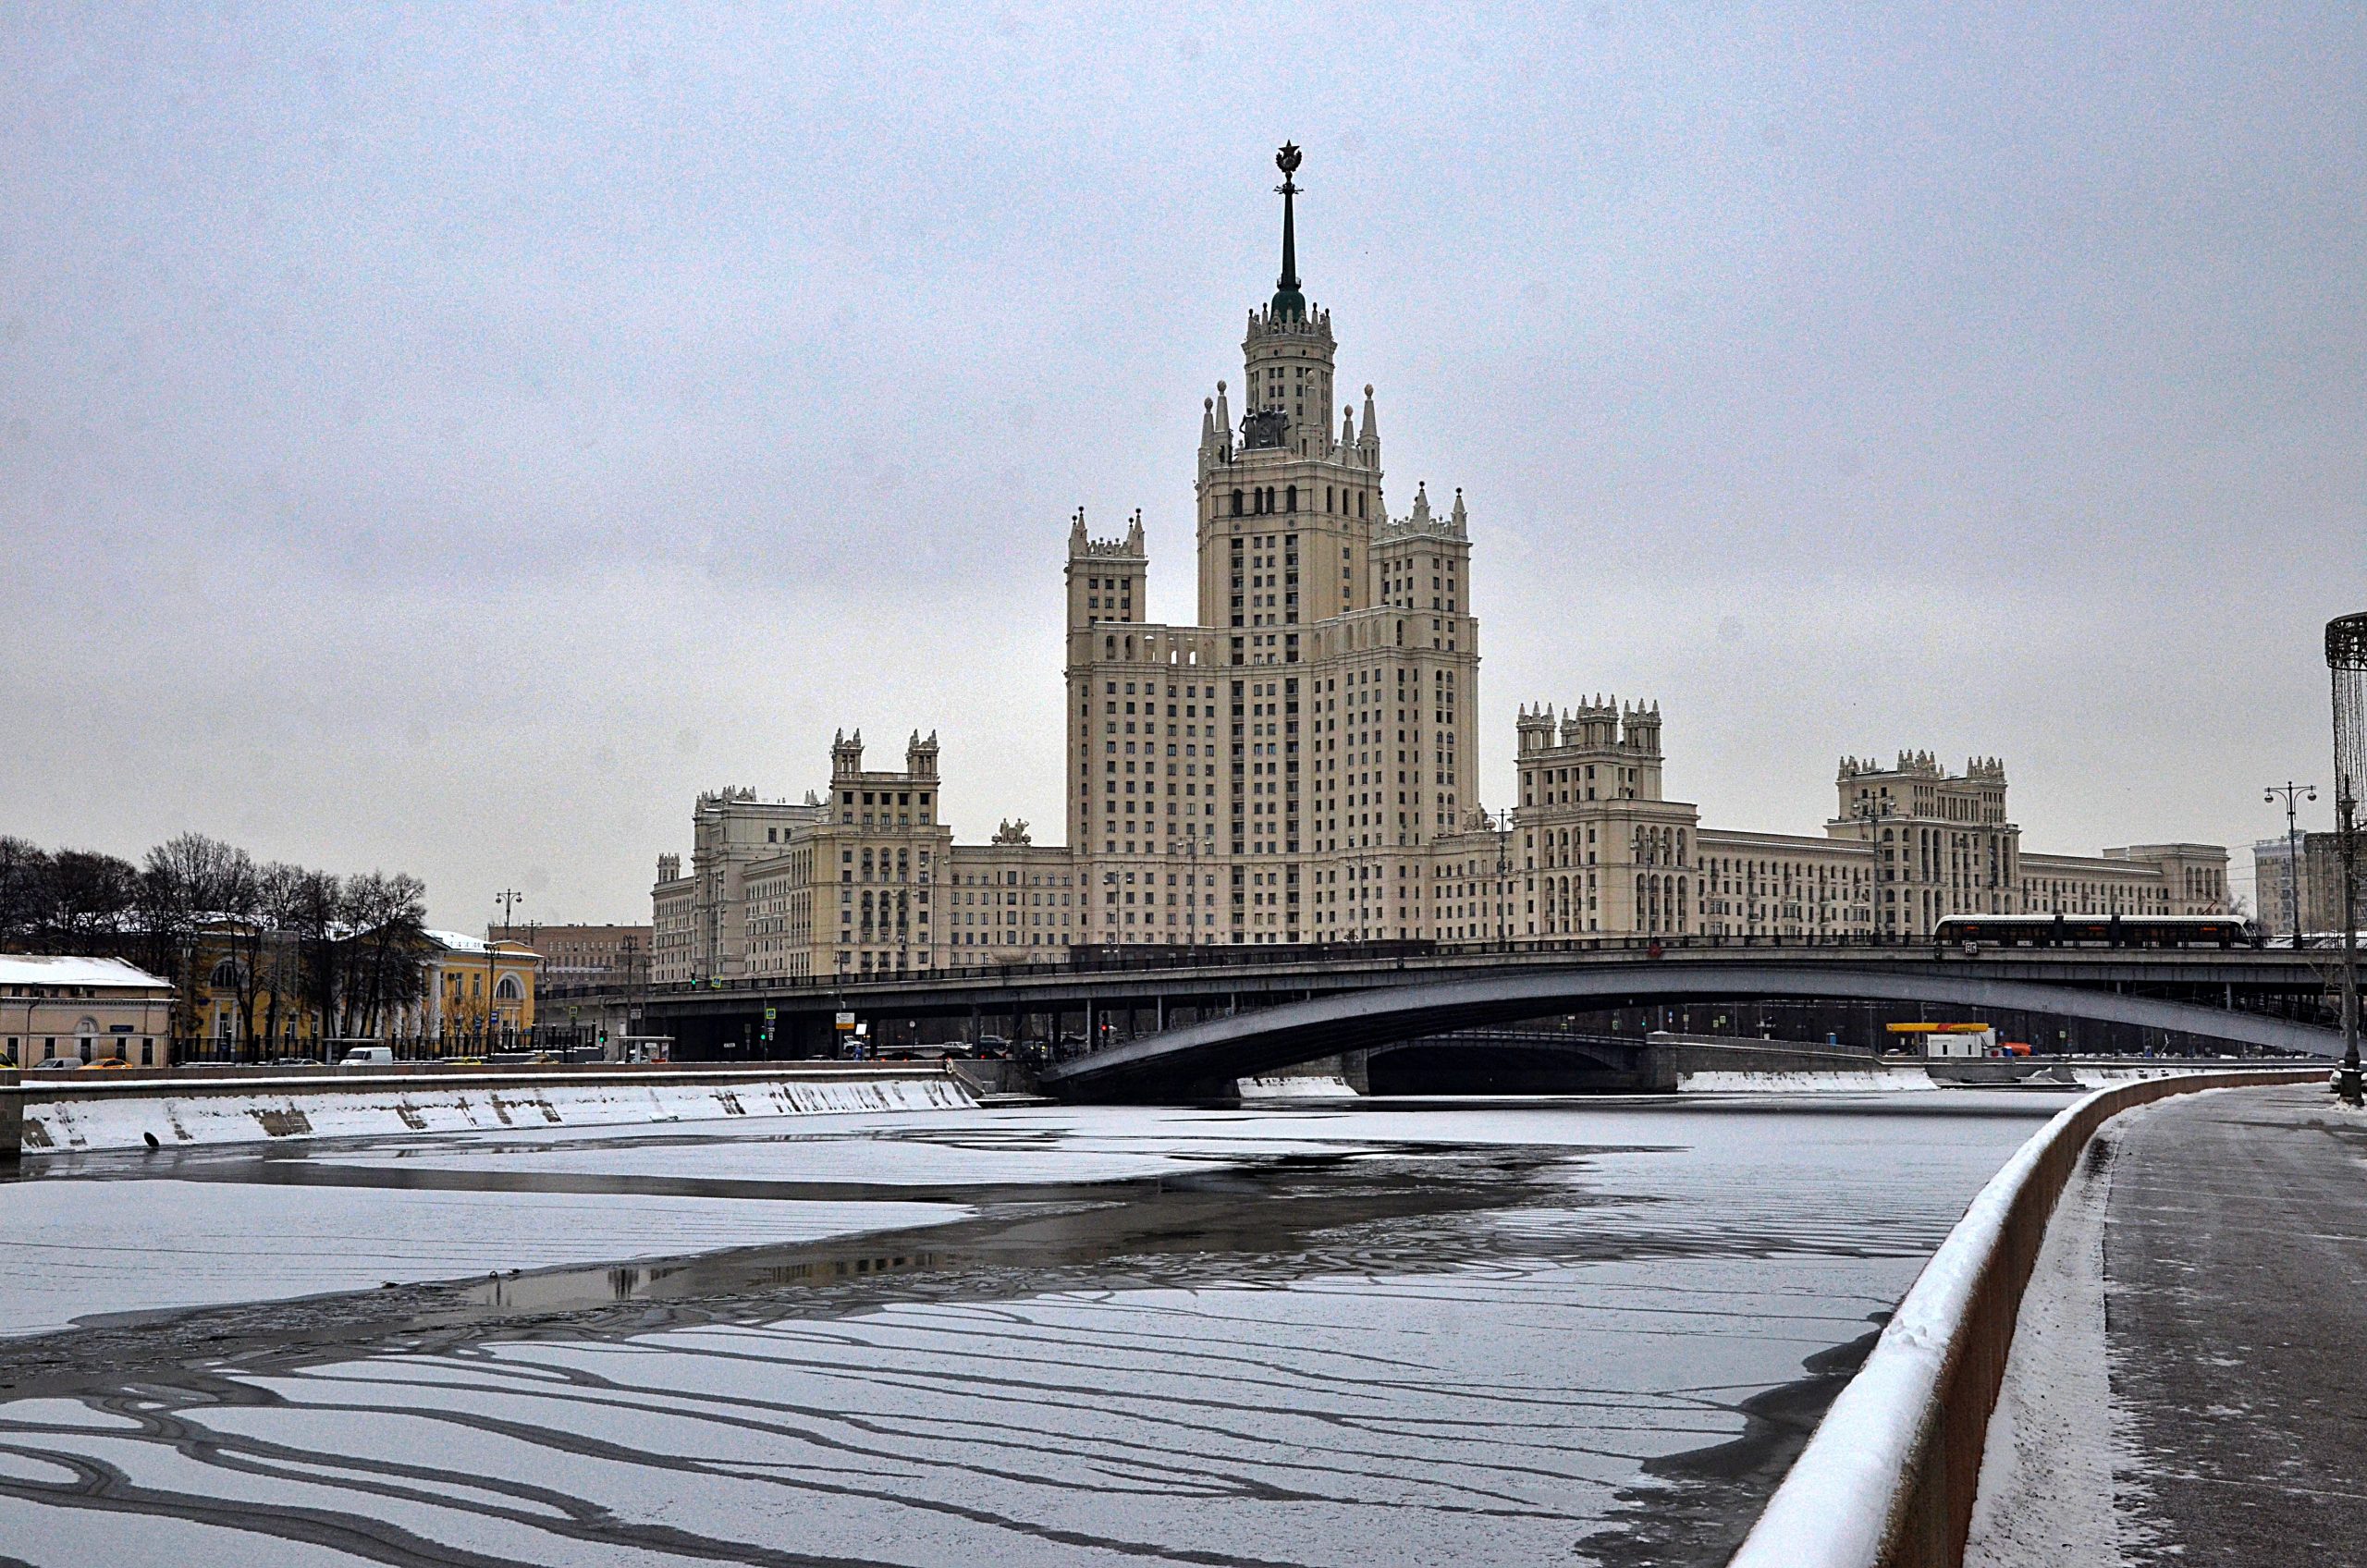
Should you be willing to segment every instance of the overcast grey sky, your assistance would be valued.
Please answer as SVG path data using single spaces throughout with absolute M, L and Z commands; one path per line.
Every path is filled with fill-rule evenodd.
M 1146 509 L 1156 619 L 1190 617 L 1191 472 L 1203 395 L 1238 374 L 1243 313 L 1273 288 L 1276 142 L 1306 145 L 1299 253 L 1308 294 L 1334 310 L 1343 386 L 1376 382 L 1392 507 L 1461 484 L 1472 508 L 1489 798 L 1505 797 L 1515 705 L 1610 691 L 1662 700 L 1671 788 L 1721 825 L 1818 831 L 1840 753 L 2003 754 L 2027 845 L 2057 851 L 2175 837 L 2243 843 L 2277 827 L 2260 785 L 2327 767 L 2323 620 L 2367 606 L 2367 14 L 2360 5 L 1415 7 L 939 8 L 43 5 L 0 7 L 0 559 L 6 566 L 0 830 L 131 854 L 182 828 L 333 868 L 417 871 L 441 924 L 481 926 L 500 887 L 526 889 L 521 919 L 644 919 L 655 855 L 686 848 L 692 797 L 727 782 L 791 795 L 822 780 L 835 726 L 897 753 L 912 728 L 938 729 L 956 832 L 975 840 L 1010 815 L 1060 837 L 1060 570 L 1073 507 L 1108 529 Z

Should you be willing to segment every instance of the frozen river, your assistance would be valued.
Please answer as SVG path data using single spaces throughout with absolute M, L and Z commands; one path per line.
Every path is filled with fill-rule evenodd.
M 237 1564 L 1324 1564 L 1720 1562 L 1874 1329 L 1977 1188 L 2065 1096 L 1954 1092 L 1908 1096 L 1196 1110 L 1110 1108 L 816 1117 L 750 1125 L 496 1135 L 52 1160 L 0 1190 L 0 1562 Z

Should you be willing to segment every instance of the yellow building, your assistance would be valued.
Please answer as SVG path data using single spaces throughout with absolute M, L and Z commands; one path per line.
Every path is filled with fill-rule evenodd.
M 460 932 L 427 931 L 426 984 L 417 1012 L 406 1018 L 401 1033 L 425 1037 L 478 1039 L 521 1033 L 533 1027 L 541 956 L 523 943 L 510 940 L 487 941 Z
M 374 982 L 365 962 L 339 978 L 338 1020 L 326 1023 L 305 996 L 300 944 L 284 933 L 261 934 L 227 925 L 210 930 L 204 937 L 183 1023 L 203 1037 L 214 1054 L 251 1047 L 261 1054 L 316 1055 L 325 1041 L 340 1047 L 362 1040 L 394 1043 L 484 1043 L 489 1028 L 496 1040 L 533 1027 L 541 956 L 524 943 L 506 939 L 494 943 L 462 933 L 427 930 L 417 949 L 421 974 L 417 996 L 380 1005 L 372 999 Z

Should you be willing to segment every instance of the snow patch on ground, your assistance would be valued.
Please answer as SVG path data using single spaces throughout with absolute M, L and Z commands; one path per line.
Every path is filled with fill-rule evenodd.
M 974 1109 L 975 1099 L 950 1076 L 852 1080 L 784 1079 L 652 1083 L 623 1079 L 509 1087 L 495 1082 L 416 1081 L 362 1090 L 257 1084 L 251 1094 L 126 1093 L 101 1097 L 35 1101 L 25 1107 L 25 1147 L 27 1154 L 260 1142 L 294 1137 L 401 1136 L 413 1133 L 496 1131 L 524 1127 L 595 1127 L 865 1112 L 941 1110 Z
M 1989 1424 L 1981 1476 L 1964 1561 L 1966 1568 L 2055 1568 L 2067 1563 L 2116 1568 L 2124 1562 L 2114 1507 L 2115 1443 L 2105 1333 L 2103 1227 L 2112 1172 L 2081 1160 L 2055 1207 L 2022 1304 L 1999 1398 Z

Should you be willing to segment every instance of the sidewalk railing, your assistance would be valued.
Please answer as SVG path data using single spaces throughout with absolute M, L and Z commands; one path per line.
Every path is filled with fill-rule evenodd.
M 2108 1119 L 2142 1104 L 2194 1090 L 2325 1082 L 2326 1068 L 2212 1073 L 2159 1079 L 2095 1091 L 2057 1114 L 1987 1183 L 1919 1275 L 1858 1373 L 1841 1393 L 1728 1568 L 1960 1568 L 1978 1484 L 1986 1433 L 2010 1354 L 2019 1307 L 2054 1207 L 2091 1134 Z

